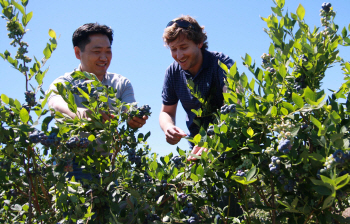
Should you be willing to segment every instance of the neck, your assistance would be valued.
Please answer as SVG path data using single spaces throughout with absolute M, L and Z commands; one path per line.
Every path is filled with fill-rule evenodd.
M 203 61 L 203 54 L 201 50 L 197 57 L 197 60 L 195 66 L 192 67 L 194 68 L 189 69 L 189 71 L 193 78 L 194 77 L 195 77 L 198 72 L 200 69 L 202 65 Z

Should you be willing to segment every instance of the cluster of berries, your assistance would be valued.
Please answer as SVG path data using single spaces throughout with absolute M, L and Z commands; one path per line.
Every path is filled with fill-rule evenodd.
M 141 118 L 144 116 L 148 116 L 151 115 L 151 111 L 150 113 L 151 107 L 148 105 L 144 105 L 140 107 L 138 107 L 135 105 L 131 105 L 129 112 L 128 110 L 128 114 L 130 117 L 134 117 L 135 116 Z
M 225 152 L 221 154 L 219 158 L 218 156 L 218 160 L 223 163 L 224 163 L 227 158 L 227 153 Z
M 161 186 L 164 188 L 166 188 L 168 184 L 167 185 L 167 180 L 161 180 Z
M 80 149 L 84 149 L 88 148 L 88 147 L 90 143 L 90 142 L 87 138 L 83 138 L 79 139 L 78 137 L 74 136 L 75 137 L 71 137 L 66 143 L 67 148 L 72 149 L 70 150 Z
M 321 9 L 327 13 L 329 13 L 331 8 L 331 3 L 327 2 L 329 3 L 324 2 L 321 7 L 323 8 Z
M 151 182 L 152 180 L 152 179 L 147 172 L 144 172 L 144 181 L 147 182 Z
M 261 55 L 263 65 L 261 66 L 264 68 L 272 67 L 272 63 L 271 62 L 274 58 L 269 54 L 263 53 L 262 57 Z
M 331 3 L 328 3 L 324 2 L 321 7 L 320 11 L 321 21 L 322 26 L 327 27 L 329 27 L 330 23 L 331 16 L 335 16 L 335 12 L 331 9 Z
M 141 164 L 141 156 L 136 155 L 136 153 L 135 149 L 130 149 L 126 152 L 128 152 L 128 159 L 132 164 L 136 163 L 134 164 L 139 165 Z
M 278 149 L 279 151 L 285 153 L 283 154 L 288 154 L 290 151 L 292 147 L 291 142 L 289 139 L 283 139 L 279 142 Z
M 278 181 L 283 185 L 284 185 L 284 190 L 288 192 L 292 192 L 294 187 L 295 187 L 296 183 L 294 180 L 286 178 L 285 175 L 282 174 L 282 175 L 278 177 Z
M 344 151 L 340 149 L 339 149 L 334 152 L 334 153 L 327 157 L 325 162 L 324 164 L 324 168 L 319 170 L 317 174 L 318 178 L 320 174 L 324 174 L 328 172 L 328 170 L 329 170 L 338 165 L 341 165 L 350 160 L 350 151 L 348 150 Z
M 183 164 L 182 161 L 181 157 L 177 156 L 173 156 L 175 157 L 172 157 L 171 162 L 172 160 L 176 168 L 180 168 L 180 167 L 184 166 L 184 162 Z
M 188 196 L 189 195 L 187 195 L 184 193 L 177 193 L 177 195 L 178 201 L 183 202 L 185 202 Z
M 207 130 L 207 134 L 211 136 L 215 134 L 214 129 L 214 125 L 210 125 Z M 220 124 L 218 124 L 218 128 L 219 128 L 223 125 L 227 123 L 224 121 Z
M 278 138 L 279 140 L 284 139 L 292 139 L 291 130 L 295 128 L 295 125 L 293 124 L 288 120 L 285 122 L 280 123 L 282 124 L 274 124 L 272 130 L 279 133 Z M 271 127 L 270 128 L 271 130 Z
M 138 108 L 139 112 L 137 115 L 137 116 L 141 118 L 146 115 L 147 116 L 148 116 L 152 113 L 150 111 L 151 107 L 148 105 L 144 105 Z
M 160 217 L 156 214 L 147 214 L 146 220 L 145 220 L 144 224 L 147 224 L 149 220 L 151 222 L 158 220 L 160 221 Z
M 335 32 L 332 28 L 328 27 L 326 27 L 323 31 L 319 32 L 324 36 L 326 36 L 334 34 Z
M 240 176 L 241 177 L 246 176 L 246 173 L 244 171 L 240 170 L 239 169 L 236 173 L 236 176 Z
M 222 114 L 235 113 L 236 111 L 236 106 L 237 105 L 233 104 L 228 105 L 226 104 L 220 108 L 220 113 Z
M 263 148 L 262 153 L 267 153 L 265 154 L 271 155 L 275 154 L 275 151 L 273 147 L 266 147 L 266 149 L 264 149 Z
M 273 156 L 271 158 L 271 164 L 270 162 L 269 167 L 270 171 L 274 174 L 278 174 L 280 170 L 280 162 L 281 162 L 279 157 Z
M 190 216 L 190 217 L 187 221 L 187 223 L 192 224 L 198 223 L 198 220 L 199 218 L 197 214 L 194 214 L 194 207 L 192 203 L 190 201 L 180 212 L 186 216 Z
M 301 129 L 305 130 L 308 126 L 308 124 L 304 122 L 303 122 L 300 127 Z
M 45 135 L 45 133 L 41 131 L 35 130 L 35 131 L 29 134 L 29 139 L 32 143 L 37 144 L 35 143 L 40 143 L 45 146 L 48 147 L 53 146 L 57 146 L 59 145 L 61 140 L 57 135 L 56 133 L 51 133 L 49 136 Z
M 275 72 L 275 69 L 270 67 L 267 67 L 266 70 L 272 74 L 276 73 Z
M 298 93 L 301 89 L 303 89 L 307 87 L 307 85 L 305 81 L 305 75 L 302 75 L 297 78 L 295 78 L 295 83 L 293 87 Z
M 303 54 L 299 56 L 299 58 L 302 62 L 304 64 L 308 62 L 308 57 L 304 54 Z
M 89 91 L 88 82 L 81 82 L 72 86 L 71 91 L 74 94 L 79 95 L 81 94 L 78 89 L 79 88 L 84 92 L 88 94 L 89 96 L 97 99 L 99 95 L 97 90 L 92 84 L 90 87 L 90 93 Z
M 47 147 L 54 146 L 58 146 L 60 142 L 60 139 L 61 138 L 57 137 L 57 133 L 50 133 L 50 135 L 48 136 L 45 135 L 41 140 L 41 144 Z
M 35 93 L 31 91 L 26 91 L 25 94 L 25 101 L 26 101 L 28 106 L 30 107 L 35 106 L 36 102 L 35 101 Z

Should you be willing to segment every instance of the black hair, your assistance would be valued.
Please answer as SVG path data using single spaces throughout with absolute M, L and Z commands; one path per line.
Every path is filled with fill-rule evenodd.
M 72 38 L 73 46 L 74 47 L 76 46 L 80 48 L 81 52 L 85 50 L 85 46 L 90 43 L 90 35 L 97 34 L 102 34 L 107 36 L 109 40 L 111 45 L 112 45 L 113 39 L 113 30 L 109 27 L 105 25 L 101 25 L 97 23 L 88 23 L 81 26 L 77 29 L 75 31 Z

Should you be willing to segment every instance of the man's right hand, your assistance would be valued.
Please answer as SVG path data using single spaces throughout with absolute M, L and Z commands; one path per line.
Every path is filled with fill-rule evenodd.
M 168 143 L 173 145 L 178 143 L 181 139 L 182 138 L 187 136 L 186 133 L 179 128 L 175 126 L 170 126 L 165 132 L 166 140 Z

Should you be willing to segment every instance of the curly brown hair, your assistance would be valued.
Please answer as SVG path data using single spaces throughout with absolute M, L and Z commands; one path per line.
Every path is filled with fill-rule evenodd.
M 182 34 L 190 40 L 194 41 L 195 44 L 198 44 L 203 43 L 202 49 L 207 49 L 208 47 L 207 36 L 205 31 L 204 30 L 204 26 L 201 27 L 196 20 L 192 17 L 188 15 L 183 15 L 179 17 L 173 20 L 173 21 L 184 20 L 190 22 L 193 27 L 193 29 L 189 28 L 185 28 L 179 27 L 177 23 L 173 23 L 172 25 L 165 28 L 163 35 L 163 40 L 165 44 L 165 46 L 169 46 L 170 43 L 175 40 Z

